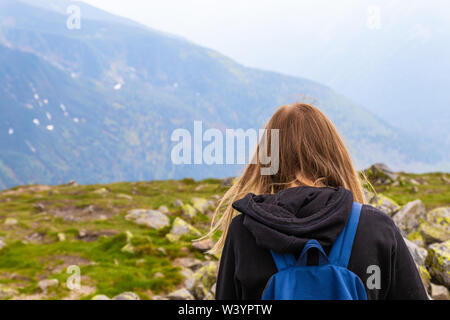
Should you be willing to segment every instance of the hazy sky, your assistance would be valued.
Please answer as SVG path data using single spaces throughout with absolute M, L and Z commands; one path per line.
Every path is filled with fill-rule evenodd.
M 348 24 L 348 15 L 353 17 L 351 23 L 358 23 L 359 27 L 363 27 L 366 20 L 367 10 L 367 5 L 361 6 L 361 0 L 261 0 L 145 0 L 86 0 L 85 2 L 119 15 L 126 16 L 153 28 L 182 36 L 198 44 L 212 48 L 246 65 L 289 72 L 282 61 L 284 56 L 294 56 L 292 52 L 288 54 L 289 47 L 299 47 L 293 41 L 298 34 L 298 39 L 303 39 L 306 32 L 312 36 L 316 36 L 311 28 L 312 24 Z M 322 31 L 319 37 L 328 37 Z
M 216 50 L 246 65 L 313 78 L 320 66 L 313 66 L 315 54 L 314 50 L 327 51 L 330 55 L 340 48 L 326 46 L 338 38 L 342 43 L 355 40 L 363 34 L 364 39 L 370 41 L 372 37 L 386 37 L 397 36 L 391 43 L 402 41 L 405 36 L 398 30 L 410 30 L 422 20 L 433 21 L 448 20 L 449 9 L 448 0 L 433 0 L 433 5 L 423 0 L 244 0 L 88 0 L 84 0 L 88 3 L 113 13 L 130 18 L 153 28 L 182 36 L 196 43 Z M 323 77 L 317 80 L 324 81 Z

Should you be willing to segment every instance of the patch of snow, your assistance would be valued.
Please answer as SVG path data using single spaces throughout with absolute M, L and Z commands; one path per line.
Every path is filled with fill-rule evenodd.
M 33 123 L 37 126 L 41 125 L 40 124 L 40 121 L 39 120 L 35 118 L 34 120 L 33 118 Z
M 114 86 L 114 90 L 118 91 L 119 90 L 121 89 L 123 84 L 122 83 L 118 83 Z
M 43 100 L 44 104 L 48 104 L 48 99 L 45 99 Z
M 8 133 L 9 135 L 13 135 L 14 133 L 14 129 L 13 128 L 9 128 Z
M 49 125 L 45 128 L 49 131 L 53 131 L 54 130 L 54 126 L 53 125 Z
M 36 92 L 34 95 L 34 99 L 37 100 L 39 100 L 39 96 Z
M 46 112 L 46 116 L 49 121 L 53 120 L 52 119 L 52 117 L 50 113 L 48 112 Z
M 31 110 L 32 108 L 33 110 L 33 105 L 29 104 L 25 104 L 25 107 Z
M 79 123 L 79 118 L 73 118 L 73 120 L 75 123 Z
M 60 104 L 60 107 L 63 112 L 67 111 L 66 110 L 66 108 L 64 104 Z

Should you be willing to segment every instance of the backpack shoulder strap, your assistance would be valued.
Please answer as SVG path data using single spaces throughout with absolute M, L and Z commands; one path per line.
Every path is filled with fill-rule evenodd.
M 331 264 L 338 265 L 347 268 L 351 254 L 353 243 L 358 225 L 362 205 L 358 203 L 354 202 L 353 204 L 351 213 L 347 223 L 343 230 L 334 243 L 328 257 Z
M 296 260 L 293 254 L 283 254 L 277 253 L 272 250 L 270 251 L 274 260 L 278 271 L 281 271 L 290 267 L 292 267 L 296 265 Z

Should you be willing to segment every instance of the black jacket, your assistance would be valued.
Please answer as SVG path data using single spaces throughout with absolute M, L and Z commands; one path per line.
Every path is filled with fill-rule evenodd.
M 233 204 L 234 209 L 242 213 L 233 219 L 228 232 L 220 263 L 216 294 L 216 299 L 260 299 L 268 280 L 277 270 L 269 250 L 278 252 L 299 254 L 308 239 L 317 239 L 328 254 L 334 241 L 343 229 L 351 212 L 353 197 L 350 191 L 342 187 L 337 189 L 329 188 L 295 187 L 270 195 L 259 195 L 249 194 Z M 369 299 L 428 299 L 415 264 L 399 231 L 389 216 L 371 206 L 363 205 L 359 223 L 348 268 L 362 279 Z M 373 270 L 369 266 L 379 266 L 379 286 L 375 280 Z M 313 264 L 314 257 L 307 262 Z

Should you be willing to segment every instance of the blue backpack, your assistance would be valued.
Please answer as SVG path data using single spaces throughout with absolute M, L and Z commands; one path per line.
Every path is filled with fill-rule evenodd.
M 359 220 L 361 208 L 361 204 L 353 203 L 353 207 L 347 224 L 333 245 L 328 258 L 318 240 L 309 240 L 305 245 L 297 261 L 292 254 L 281 254 L 271 251 L 273 257 L 278 270 L 278 272 L 271 277 L 262 296 L 262 300 L 367 300 L 367 295 L 361 279 L 347 268 L 351 253 L 354 239 Z M 313 248 L 318 249 L 319 253 L 319 261 L 318 265 L 312 266 L 307 266 L 307 252 Z

